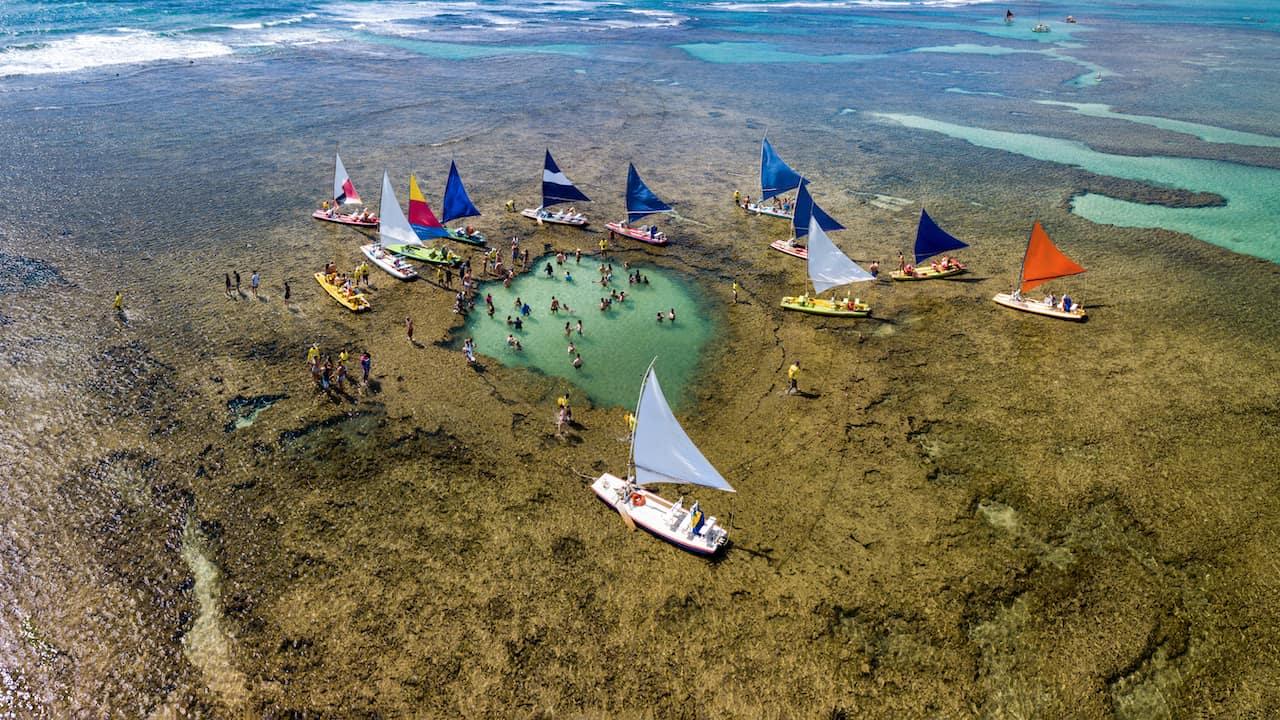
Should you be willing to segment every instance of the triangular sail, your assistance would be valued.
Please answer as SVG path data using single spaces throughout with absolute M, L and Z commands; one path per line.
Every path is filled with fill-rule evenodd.
M 964 248 L 969 246 L 940 228 L 922 208 L 914 251 L 916 265 L 928 258 L 943 252 Z
M 1053 243 L 1039 222 L 1035 221 L 1025 254 L 1021 276 L 1020 292 L 1026 292 L 1047 281 L 1084 272 L 1084 268 L 1080 266 L 1063 254 Z
M 793 211 L 792 221 L 794 236 L 798 238 L 804 237 L 808 232 L 811 217 L 816 218 L 823 229 L 829 231 L 844 230 L 843 226 L 814 203 L 806 185 L 801 185 L 797 194 Z
M 409 187 L 409 210 L 408 221 L 417 238 L 424 241 L 429 239 L 448 236 L 449 232 L 435 216 L 416 182 L 415 178 L 411 173 Z
M 761 176 L 762 200 L 771 198 L 778 194 L 791 191 L 808 182 L 782 160 L 774 150 L 766 137 L 762 142 L 761 161 Z
M 384 171 L 379 219 L 380 242 L 382 245 L 409 244 L 420 245 L 421 243 L 399 205 L 392 186 L 388 173 Z
M 545 156 L 542 189 L 543 198 L 542 206 L 546 207 L 565 202 L 591 201 L 582 192 L 578 190 L 558 167 L 550 154 L 548 149 Z
M 338 154 L 335 153 L 335 169 L 333 195 L 335 203 L 339 205 L 348 204 L 359 204 L 361 201 Z
M 693 484 L 735 492 L 729 484 L 701 453 L 686 434 L 674 416 L 659 385 L 655 371 L 651 364 L 646 375 L 637 408 L 632 450 L 636 485 L 664 482 Z
M 469 197 L 461 180 L 455 163 L 451 161 L 451 166 L 442 202 L 442 212 L 441 221 L 445 223 L 461 218 L 477 216 L 481 214 Z
M 816 217 L 810 220 L 808 249 L 807 254 L 808 272 L 818 295 L 830 288 L 857 282 L 874 280 L 874 276 L 862 268 L 836 247 L 823 230 Z
M 671 212 L 672 208 L 656 196 L 644 183 L 641 179 L 633 164 L 629 164 L 626 193 L 626 205 L 628 212 L 628 222 L 634 222 L 650 214 L 662 212 Z

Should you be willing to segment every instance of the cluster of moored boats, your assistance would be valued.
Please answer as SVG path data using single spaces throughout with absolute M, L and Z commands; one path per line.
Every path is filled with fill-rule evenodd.
M 672 414 L 651 364 L 644 378 L 634 418 L 627 478 L 604 472 L 590 488 L 631 527 L 638 527 L 692 553 L 711 556 L 725 546 L 729 532 L 714 517 L 706 515 L 697 502 L 686 508 L 682 499 L 672 502 L 646 487 L 661 482 L 698 485 L 733 492 L 733 488 L 698 450 Z M 770 243 L 775 250 L 806 260 L 813 291 L 782 298 L 783 309 L 834 317 L 867 317 L 872 307 L 860 298 L 821 295 L 829 290 L 876 279 L 876 274 L 861 267 L 834 244 L 827 233 L 845 228 L 813 202 L 806 179 L 783 162 L 766 138 L 761 145 L 761 200 L 738 204 L 749 212 L 791 220 L 792 237 Z M 361 251 L 373 263 L 395 277 L 409 281 L 417 273 L 404 257 L 446 267 L 458 264 L 462 259 L 442 244 L 428 247 L 425 240 L 444 239 L 484 246 L 486 240 L 470 226 L 448 229 L 444 223 L 481 214 L 468 197 L 455 164 L 451 164 L 440 219 L 434 214 L 411 174 L 408 217 L 401 210 L 388 174 L 384 172 L 380 210 L 376 217 L 342 211 L 343 206 L 361 202 L 339 157 L 335 157 L 334 198 L 313 215 L 317 219 L 379 230 L 379 241 L 361 246 Z M 1085 271 L 1060 252 L 1037 220 L 1030 235 L 1017 285 L 1012 292 L 997 294 L 992 300 L 1005 307 L 1063 319 L 1085 320 L 1085 311 L 1068 297 L 1035 300 L 1022 295 L 1047 281 Z M 949 254 L 968 245 L 940 228 L 923 208 L 917 228 L 913 262 L 889 273 L 894 282 L 949 278 L 966 271 L 965 265 Z M 589 221 L 574 207 L 553 211 L 555 205 L 590 201 L 561 171 L 548 151 L 545 156 L 541 206 L 520 211 L 538 222 L 582 227 Z M 653 226 L 632 225 L 648 215 L 673 210 L 644 185 L 633 164 L 628 171 L 626 198 L 628 220 L 606 224 L 611 233 L 658 245 L 666 245 L 668 237 Z M 369 302 L 353 281 L 328 267 L 315 278 L 334 299 L 354 311 L 369 309 Z M 765 203 L 771 198 L 794 192 L 786 202 Z M 941 261 L 924 262 L 946 252 Z

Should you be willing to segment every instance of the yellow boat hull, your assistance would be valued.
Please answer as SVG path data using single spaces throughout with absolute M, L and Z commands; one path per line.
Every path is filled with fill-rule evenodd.
M 780 305 L 784 309 L 833 317 L 868 317 L 872 311 L 869 304 L 856 300 L 851 301 L 847 298 L 839 302 L 823 298 L 793 297 L 789 296 L 783 298 Z
M 315 278 L 328 294 L 345 307 L 354 312 L 364 311 L 370 309 L 370 303 L 363 293 L 357 289 L 350 297 L 339 287 L 327 281 L 324 274 L 317 272 Z

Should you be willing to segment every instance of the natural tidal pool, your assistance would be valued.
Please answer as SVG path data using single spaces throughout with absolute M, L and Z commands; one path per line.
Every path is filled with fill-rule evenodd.
M 715 313 L 707 311 L 707 302 L 693 283 L 671 271 L 640 263 L 627 269 L 620 258 L 608 260 L 584 256 L 579 263 L 571 254 L 561 264 L 555 255 L 536 260 L 531 271 L 523 274 L 506 287 L 499 282 L 485 282 L 481 287 L 477 303 L 454 345 L 460 346 L 464 337 L 474 338 L 477 353 L 506 365 L 526 367 L 568 380 L 598 405 L 634 408 L 645 369 L 653 359 L 668 399 L 676 408 L 689 397 L 688 384 L 695 377 L 704 346 L 714 334 Z M 495 311 L 490 317 L 483 298 L 491 294 Z M 601 266 L 612 267 L 612 276 L 602 284 Z M 603 311 L 600 304 L 616 292 L 616 298 Z M 508 342 L 508 335 L 520 342 L 519 350 Z M 519 307 L 528 304 L 530 313 L 523 316 Z M 560 305 L 556 313 L 551 310 L 553 298 Z M 581 367 L 575 367 L 573 360 L 581 355 Z M 638 272 L 640 283 L 628 278 Z M 674 309 L 674 323 L 666 316 Z

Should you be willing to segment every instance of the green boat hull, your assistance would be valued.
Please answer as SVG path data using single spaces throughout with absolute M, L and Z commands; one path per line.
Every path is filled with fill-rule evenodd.
M 450 239 L 467 244 L 478 246 L 484 246 L 486 243 L 486 238 L 478 233 L 467 236 L 465 228 L 455 228 L 449 229 Z
M 385 249 L 398 255 L 430 264 L 453 266 L 461 262 L 462 258 L 456 254 L 442 249 L 428 246 L 401 244 L 399 245 L 385 245 Z

